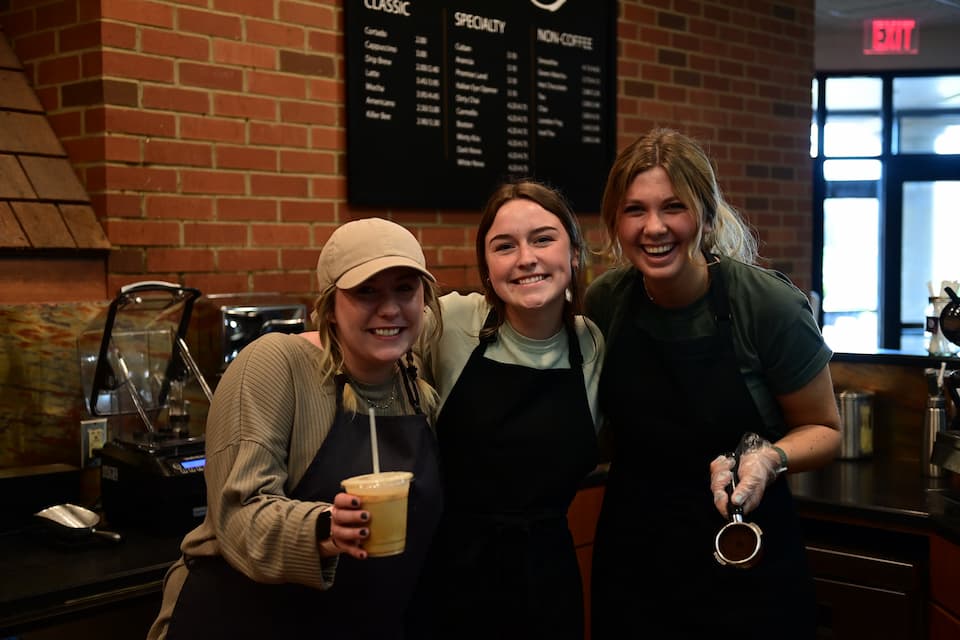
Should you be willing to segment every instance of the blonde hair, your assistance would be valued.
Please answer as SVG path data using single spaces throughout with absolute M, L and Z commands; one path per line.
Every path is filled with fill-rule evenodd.
M 656 128 L 632 143 L 619 153 L 609 173 L 601 204 L 601 215 L 608 237 L 603 251 L 619 262 L 623 258 L 617 235 L 617 225 L 628 188 L 637 175 L 660 166 L 667 174 L 677 197 L 693 212 L 697 228 L 696 240 L 690 245 L 691 259 L 702 248 L 714 254 L 730 257 L 748 264 L 755 264 L 759 256 L 756 236 L 737 211 L 724 200 L 711 163 L 706 153 L 694 140 L 672 129 Z
M 336 326 L 331 320 L 334 313 L 337 287 L 333 283 L 320 293 L 314 305 L 312 316 L 316 324 L 322 351 L 320 362 L 321 373 L 319 382 L 321 386 L 332 380 L 343 368 L 344 362 L 342 349 L 336 330 Z M 424 304 L 433 314 L 436 320 L 430 325 L 428 334 L 420 338 L 433 347 L 442 332 L 442 318 L 439 300 L 439 290 L 436 284 L 421 274 L 419 278 L 424 289 Z M 439 404 L 439 393 L 421 376 L 416 374 L 416 366 L 412 364 L 412 349 L 407 355 L 412 368 L 423 412 L 429 416 L 433 415 Z M 357 395 L 349 381 L 344 385 L 343 404 L 345 410 L 356 412 L 358 407 Z M 409 369 L 407 365 L 401 364 L 404 369 Z

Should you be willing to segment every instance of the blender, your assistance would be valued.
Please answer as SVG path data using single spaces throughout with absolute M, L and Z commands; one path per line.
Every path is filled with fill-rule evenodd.
M 101 450 L 101 496 L 104 512 L 112 526 L 139 525 L 155 529 L 184 531 L 199 523 L 207 511 L 203 472 L 205 466 L 204 435 L 191 431 L 188 393 L 194 381 L 208 404 L 213 396 L 185 341 L 194 301 L 202 294 L 199 290 L 161 281 L 143 281 L 122 287 L 107 309 L 77 338 L 85 406 L 90 415 L 108 417 L 108 441 Z

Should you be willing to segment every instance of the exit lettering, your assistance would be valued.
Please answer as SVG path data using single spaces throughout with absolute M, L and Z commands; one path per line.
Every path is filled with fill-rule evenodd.
M 863 54 L 868 55 L 915 55 L 919 53 L 918 42 L 918 32 L 916 28 L 916 21 L 912 19 L 872 19 L 864 22 L 864 43 Z

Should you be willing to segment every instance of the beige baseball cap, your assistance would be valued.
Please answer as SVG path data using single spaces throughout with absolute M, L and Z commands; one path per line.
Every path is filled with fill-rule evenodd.
M 333 283 L 340 289 L 352 289 L 380 271 L 394 267 L 409 267 L 423 274 L 432 281 L 436 281 L 435 277 L 427 270 L 424 254 L 418 241 L 410 231 L 395 222 L 380 218 L 367 218 L 347 222 L 336 229 L 323 247 L 318 260 L 317 271 L 319 290 L 323 291 Z

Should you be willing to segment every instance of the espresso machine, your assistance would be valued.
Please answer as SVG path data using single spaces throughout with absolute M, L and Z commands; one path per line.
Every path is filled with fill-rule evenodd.
M 198 300 L 193 311 L 193 319 L 188 330 L 188 341 L 192 347 L 195 359 L 206 379 L 215 388 L 226 369 L 244 347 L 266 333 L 301 333 L 308 327 L 307 307 L 303 300 L 284 294 L 268 292 L 264 293 L 229 293 L 205 295 Z
M 111 526 L 141 525 L 152 530 L 185 532 L 203 520 L 206 510 L 204 434 L 190 421 L 190 392 L 199 386 L 199 399 L 208 404 L 213 395 L 185 340 L 194 301 L 202 294 L 196 289 L 158 281 L 144 281 L 122 287 L 107 309 L 87 327 L 78 340 L 84 398 L 89 415 L 108 419 L 108 440 L 100 452 L 102 507 Z
M 931 457 L 931 462 L 940 467 L 955 474 L 960 474 L 960 368 L 949 372 L 943 376 L 943 386 L 953 405 L 953 417 L 947 429 L 938 433 L 935 440 Z

